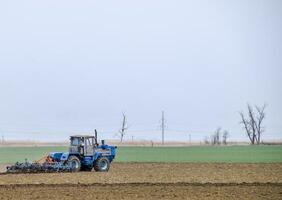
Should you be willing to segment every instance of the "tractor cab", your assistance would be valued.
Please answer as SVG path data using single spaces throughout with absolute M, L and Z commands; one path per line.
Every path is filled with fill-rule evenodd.
M 94 149 L 98 146 L 97 139 L 95 136 L 83 135 L 75 135 L 70 137 L 70 142 L 69 153 L 76 154 L 78 154 L 82 156 L 92 156 L 94 153 Z

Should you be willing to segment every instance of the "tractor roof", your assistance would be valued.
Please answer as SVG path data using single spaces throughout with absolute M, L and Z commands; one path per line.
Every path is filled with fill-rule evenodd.
M 92 135 L 73 135 L 69 137 L 75 138 L 79 137 L 82 138 L 83 136 L 83 138 L 87 137 L 88 138 L 94 138 L 94 136 Z

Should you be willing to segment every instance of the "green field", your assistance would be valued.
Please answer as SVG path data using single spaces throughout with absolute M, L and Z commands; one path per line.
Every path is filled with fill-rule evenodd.
M 282 145 L 278 145 L 276 146 L 221 146 L 217 147 L 213 146 L 203 146 L 181 147 L 118 147 L 117 152 L 116 162 L 203 162 L 214 162 L 237 163 L 269 163 L 282 162 Z M 13 163 L 17 161 L 23 162 L 26 157 L 30 161 L 32 161 L 40 158 L 48 152 L 61 151 L 67 151 L 67 147 L 0 147 L 0 163 Z

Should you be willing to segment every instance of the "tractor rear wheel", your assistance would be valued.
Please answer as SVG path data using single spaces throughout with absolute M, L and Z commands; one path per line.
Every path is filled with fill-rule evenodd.
M 105 172 L 109 170 L 110 166 L 110 162 L 108 158 L 106 157 L 100 157 L 95 161 L 94 166 L 94 170 L 100 172 Z
M 68 159 L 68 163 L 71 167 L 71 171 L 73 172 L 77 172 L 80 171 L 81 167 L 81 163 L 79 158 L 75 156 L 70 156 Z

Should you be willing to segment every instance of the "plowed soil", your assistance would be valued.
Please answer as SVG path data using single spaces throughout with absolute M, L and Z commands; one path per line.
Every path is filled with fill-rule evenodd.
M 110 171 L 106 173 L 88 172 L 73 173 L 33 174 L 0 174 L 0 199 L 129 199 L 232 199 L 282 199 L 282 164 L 172 164 L 150 163 L 134 163 L 128 164 L 114 163 L 111 167 Z M 4 165 L 1 169 L 4 170 Z

